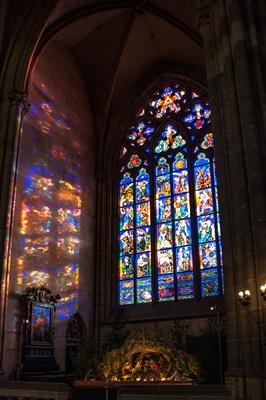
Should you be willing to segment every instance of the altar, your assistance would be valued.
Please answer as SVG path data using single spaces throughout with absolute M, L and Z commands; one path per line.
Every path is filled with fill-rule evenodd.
M 90 398 L 94 398 L 98 400 L 230 400 L 232 399 L 230 391 L 225 385 L 196 385 L 190 380 L 181 380 L 175 383 L 169 382 L 118 382 L 92 381 L 88 382 L 79 380 L 81 381 L 75 381 L 73 388 L 74 388 L 73 400 L 86 400 Z

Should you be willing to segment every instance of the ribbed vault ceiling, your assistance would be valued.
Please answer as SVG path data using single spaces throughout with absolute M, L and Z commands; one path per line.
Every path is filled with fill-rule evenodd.
M 196 12 L 196 0 L 161 0 L 139 1 L 119 1 L 59 0 L 58 4 L 48 22 L 45 34 L 47 38 L 61 42 L 70 47 L 79 67 L 86 86 L 93 110 L 97 118 L 105 121 L 103 129 L 107 129 L 109 116 L 131 106 L 132 101 L 147 83 L 158 76 L 161 71 L 175 71 L 189 75 L 204 81 L 205 77 L 204 57 L 200 32 L 195 28 Z

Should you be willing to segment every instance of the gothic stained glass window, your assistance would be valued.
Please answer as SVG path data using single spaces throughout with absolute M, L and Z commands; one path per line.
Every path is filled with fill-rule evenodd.
M 126 133 L 126 139 L 120 151 L 119 216 L 119 283 L 118 288 L 120 305 L 160 302 L 215 296 L 223 294 L 223 276 L 221 239 L 216 174 L 215 176 L 214 138 L 211 129 L 211 113 L 208 103 L 196 89 L 180 83 L 173 83 L 164 86 L 153 94 L 137 114 Z

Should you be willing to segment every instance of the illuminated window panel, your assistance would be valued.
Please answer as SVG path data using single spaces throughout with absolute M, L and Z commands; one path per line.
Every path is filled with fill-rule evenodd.
M 142 227 L 144 228 L 140 228 L 136 229 L 136 246 L 137 252 L 151 251 L 151 240 L 150 227 Z
M 156 198 L 164 197 L 172 195 L 171 194 L 171 189 L 170 178 L 170 174 L 166 174 L 168 175 L 164 175 L 156 177 Z
M 128 206 L 126 207 L 121 207 L 120 210 L 120 230 L 125 230 L 129 229 L 134 228 L 134 210 L 133 206 Z
M 180 247 L 176 249 L 176 268 L 177 272 L 190 271 L 188 270 L 192 271 L 193 269 L 192 251 L 192 247 L 190 246 L 183 246 L 185 247 Z
M 182 171 L 174 172 L 173 173 L 173 192 L 174 194 L 178 194 L 186 192 L 188 192 L 189 188 L 188 183 L 188 171 L 186 170 L 180 170 Z
M 172 210 L 171 203 L 172 205 L 171 197 L 167 197 L 165 198 L 161 198 L 156 200 L 156 219 L 158 223 L 164 222 L 171 221 L 172 217 Z
M 201 243 L 211 241 L 215 241 L 216 237 L 215 232 L 215 224 L 214 217 L 213 213 L 208 215 L 204 215 L 197 218 L 198 222 L 198 231 L 199 243 Z
M 154 127 L 151 125 L 143 121 L 139 121 L 135 126 L 130 129 L 130 131 L 127 136 L 131 144 L 135 145 L 136 144 L 140 146 L 143 146 L 147 139 L 152 135 L 154 131 Z
M 210 270 L 201 271 L 201 284 L 202 296 L 204 297 L 215 296 L 219 294 L 219 289 L 218 274 L 217 269 L 208 269 Z
M 126 281 L 120 281 L 119 290 L 119 296 L 120 294 L 119 303 L 122 305 L 134 304 L 134 281 L 132 280 L 128 280 Z
M 122 280 L 132 278 L 134 277 L 134 256 L 132 255 L 122 255 L 120 258 L 120 280 Z
M 158 141 L 156 148 L 155 146 L 155 151 L 156 153 L 160 153 L 165 152 L 170 149 L 176 149 L 185 145 L 187 143 L 186 142 L 181 135 L 180 135 L 172 124 L 168 124 L 163 131 L 161 135 L 162 138 Z
M 145 253 L 140 253 L 136 255 L 137 276 L 138 277 L 144 277 L 151 276 L 151 253 L 149 252 L 143 252 Z
M 185 272 L 183 273 L 178 273 L 177 276 L 177 291 L 178 299 L 182 300 L 183 299 L 193 299 L 194 297 L 194 276 L 192 272 Z
M 191 224 L 190 219 L 184 219 L 175 222 L 175 244 L 177 247 L 182 246 L 190 245 L 192 243 L 191 234 Z
M 144 202 L 136 205 L 136 226 L 143 226 L 150 225 L 150 203 L 148 202 Z
M 173 250 L 171 249 L 165 249 L 167 250 L 163 250 L 157 251 L 157 259 L 158 271 L 158 275 L 166 274 L 174 272 L 173 255 Z
M 137 279 L 137 303 L 147 303 L 152 301 L 152 285 L 151 278 L 144 278 L 142 279 Z
M 214 157 L 214 135 L 211 131 L 211 114 L 208 102 L 204 101 L 200 93 L 186 85 L 174 83 L 162 87 L 153 94 L 131 124 L 120 154 L 125 146 L 128 151 L 123 159 L 120 158 L 119 213 L 119 248 L 120 252 L 119 265 L 119 291 L 123 280 L 132 282 L 133 291 L 129 304 L 140 304 L 146 301 L 141 295 L 142 285 L 148 290 L 146 284 L 158 288 L 157 293 L 151 295 L 151 301 L 164 301 L 193 299 L 197 297 L 215 296 L 223 293 L 223 278 L 220 227 L 218 209 L 219 209 Z M 124 266 L 124 256 L 131 258 Z M 124 272 L 129 264 L 129 273 Z
M 191 130 L 191 129 L 195 128 L 193 129 L 199 130 L 203 128 L 205 124 L 209 124 L 210 122 L 210 110 L 208 104 L 204 104 L 199 102 L 197 102 L 194 106 L 187 109 L 185 117 L 184 116 L 183 121 L 187 124 L 187 128 Z
M 165 158 L 160 158 L 158 161 L 156 168 L 156 174 L 157 176 L 169 174 L 170 172 L 170 168 L 169 164 Z
M 209 160 L 207 158 L 206 159 L 204 154 L 199 154 L 198 159 L 195 164 L 196 165 L 195 170 L 195 179 L 196 185 L 195 183 L 196 189 L 198 189 L 207 188 L 211 186 L 212 179 L 211 178 L 211 172 Z
M 184 101 L 184 97 L 186 92 L 182 86 L 176 85 L 174 86 L 169 86 L 165 88 L 161 91 L 156 92 L 152 97 L 152 99 L 149 104 L 150 113 L 156 117 L 154 118 L 161 118 L 165 115 L 169 113 L 177 114 L 181 109 L 181 107 Z
M 189 194 L 188 193 L 181 195 L 177 195 L 173 197 L 174 214 L 174 218 L 177 219 L 182 219 L 190 216 L 190 207 Z
M 131 230 L 127 231 L 121 232 L 120 237 L 120 252 L 123 254 L 133 254 L 134 252 L 134 245 L 133 234 L 133 230 Z
M 172 230 L 172 224 L 170 223 L 166 223 L 168 224 L 163 224 L 157 225 L 157 248 L 159 249 L 168 248 L 172 247 L 173 243 Z
M 174 280 L 174 276 L 172 273 L 171 275 L 167 274 L 169 275 L 158 276 L 158 299 L 160 302 L 174 300 L 175 296 Z
M 199 248 L 200 268 L 203 269 L 215 267 L 217 266 L 217 259 L 216 242 L 206 242 L 208 243 L 201 244 L 200 243 Z

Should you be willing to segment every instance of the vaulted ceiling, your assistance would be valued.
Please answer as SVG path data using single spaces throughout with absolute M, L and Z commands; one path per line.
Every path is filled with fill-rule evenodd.
M 121 109 L 121 98 L 124 106 L 129 98 L 138 96 L 139 91 L 162 71 L 173 71 L 189 75 L 201 81 L 205 81 L 205 71 L 203 50 L 201 36 L 195 25 L 196 17 L 196 0 L 185 0 L 116 1 L 82 0 L 59 0 L 47 24 L 44 37 L 61 42 L 70 48 L 79 67 L 86 86 L 94 114 L 100 118 Z M 129 100 L 127 106 L 131 106 Z

